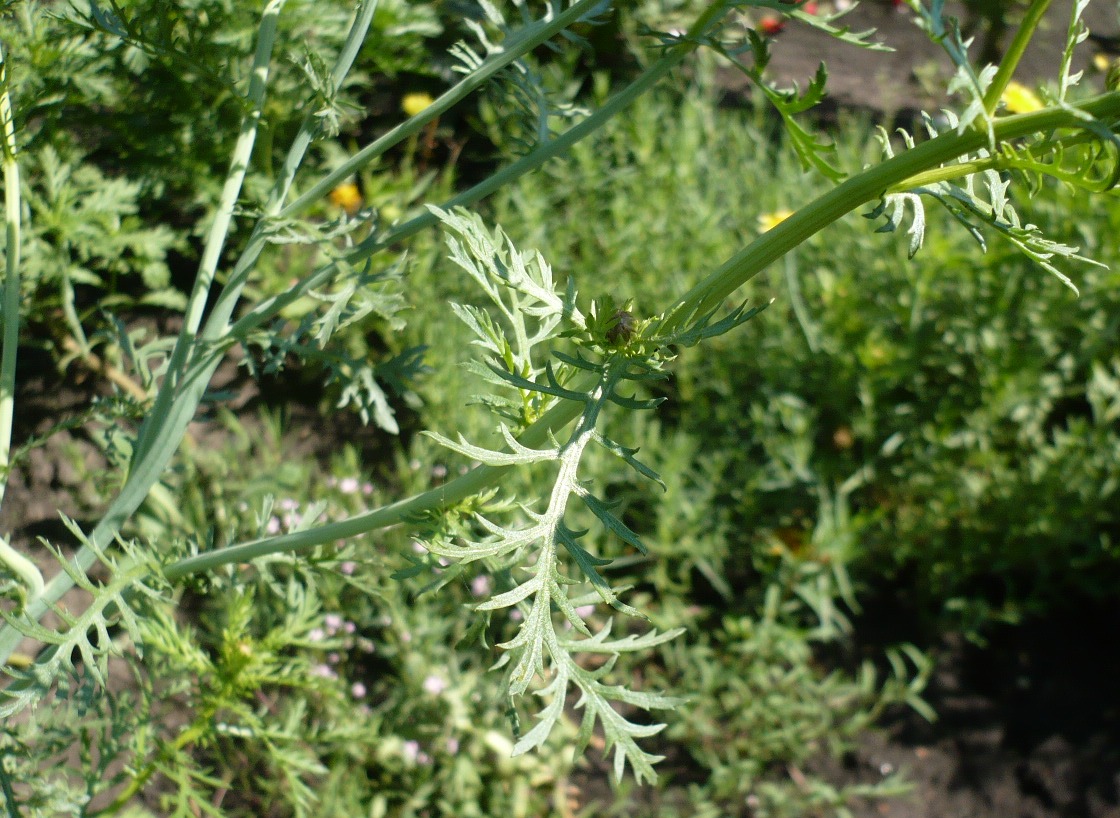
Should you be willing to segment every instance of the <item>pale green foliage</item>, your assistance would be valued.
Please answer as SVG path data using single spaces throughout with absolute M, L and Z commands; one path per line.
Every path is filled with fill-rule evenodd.
M 992 122 L 984 104 L 984 96 L 996 72 L 996 66 L 984 66 L 977 70 L 969 56 L 968 49 L 972 41 L 963 39 L 958 20 L 944 15 L 945 0 L 932 0 L 928 7 L 919 0 L 910 0 L 910 7 L 916 14 L 916 22 L 925 31 L 932 41 L 940 44 L 953 63 L 956 72 L 946 88 L 950 94 L 960 93 L 968 103 L 954 125 L 960 133 L 979 119 L 982 126 L 986 129 L 993 144 Z
M 845 176 L 831 161 L 834 150 L 833 144 L 801 124 L 796 117 L 818 105 L 826 95 L 827 70 L 823 62 L 803 93 L 796 85 L 789 89 L 778 88 L 765 74 L 771 58 L 769 40 L 748 26 L 742 39 L 706 38 L 701 41 L 735 65 L 763 94 L 779 115 L 790 143 L 806 169 L 812 168 L 834 182 Z M 846 11 L 829 14 L 810 14 L 781 2 L 764 2 L 736 3 L 742 9 L 763 8 L 777 11 L 843 42 L 874 51 L 892 51 L 887 47 L 872 40 L 875 31 L 853 32 L 847 27 L 838 27 L 832 24 L 845 15 Z M 679 36 L 664 32 L 654 32 L 665 45 L 680 42 Z M 741 56 L 750 53 L 751 63 L 744 63 Z
M 679 698 L 634 690 L 603 682 L 620 653 L 649 649 L 682 633 L 681 629 L 611 638 L 612 620 L 593 634 L 576 608 L 596 598 L 625 614 L 641 618 L 640 612 L 623 602 L 598 570 L 610 562 L 593 555 L 579 541 L 587 532 L 572 529 L 565 521 L 572 500 L 580 501 L 612 533 L 644 553 L 642 542 L 579 478 L 581 461 L 589 444 L 602 446 L 650 478 L 659 479 L 628 450 L 599 433 L 600 415 L 610 402 L 633 408 L 651 408 L 657 401 L 638 401 L 617 392 L 624 383 L 656 377 L 658 360 L 640 357 L 587 334 L 588 324 L 575 305 L 576 292 L 571 286 L 561 295 L 548 264 L 538 252 L 521 253 L 500 229 L 491 235 L 479 218 L 463 211 L 435 211 L 450 231 L 451 257 L 487 294 L 502 320 L 496 321 L 483 309 L 461 305 L 454 307 L 485 354 L 475 370 L 493 385 L 515 389 L 516 399 L 490 395 L 484 401 L 505 418 L 524 424 L 533 421 L 558 400 L 575 401 L 584 406 L 569 436 L 541 450 L 521 445 L 504 422 L 498 428 L 509 451 L 498 451 L 430 433 L 436 440 L 452 450 L 483 463 L 502 466 L 554 463 L 556 478 L 542 512 L 521 504 L 519 521 L 506 527 L 480 514 L 475 518 L 483 536 L 476 541 L 427 542 L 429 552 L 461 564 L 484 560 L 491 571 L 510 576 L 513 586 L 479 604 L 475 610 L 487 612 L 516 607 L 524 618 L 516 637 L 499 645 L 506 652 L 497 665 L 507 667 L 508 694 L 521 697 L 537 682 L 535 693 L 549 701 L 537 714 L 538 723 L 516 742 L 515 755 L 540 747 L 563 715 L 571 686 L 581 693 L 576 705 L 584 711 L 578 742 L 583 747 L 590 741 L 596 722 L 601 723 L 608 751 L 614 747 L 614 774 L 620 779 L 628 762 L 639 780 L 655 778 L 652 766 L 659 758 L 641 750 L 636 741 L 660 731 L 664 725 L 643 725 L 624 718 L 612 706 L 613 701 L 651 710 L 679 705 Z M 601 654 L 609 658 L 601 668 L 587 669 L 576 659 L 580 655 Z M 560 354 L 549 345 L 566 336 L 576 343 L 578 355 Z M 569 574 L 565 553 L 583 577 Z M 593 593 L 589 598 L 583 589 L 588 582 Z M 554 368 L 552 354 L 561 362 Z
M 100 563 L 110 574 L 106 581 L 96 582 L 84 573 L 73 568 L 64 554 L 55 552 L 60 568 L 68 574 L 76 586 L 87 592 L 93 598 L 88 607 L 76 616 L 59 607 L 53 610 L 63 623 L 59 630 L 46 627 L 21 612 L 12 613 L 0 608 L 0 616 L 23 634 L 50 646 L 29 669 L 7 667 L 5 671 L 14 679 L 0 694 L 0 718 L 5 718 L 40 701 L 50 692 L 57 677 L 76 672 L 74 662 L 79 659 L 85 673 L 99 685 L 105 685 L 110 657 L 123 652 L 110 633 L 110 628 L 120 626 L 138 643 L 143 625 L 143 614 L 137 609 L 162 598 L 164 591 L 154 572 L 155 562 L 138 544 L 121 542 L 124 560 L 94 547 Z M 89 540 L 74 522 L 65 520 L 69 530 L 80 543 L 93 547 Z
M 872 220 L 884 215 L 887 222 L 878 228 L 878 232 L 892 232 L 902 226 L 908 207 L 911 211 L 909 254 L 911 258 L 919 251 L 924 239 L 926 221 L 922 196 L 928 196 L 943 206 L 973 236 L 983 251 L 987 249 L 984 229 L 995 231 L 1022 253 L 1076 293 L 1077 289 L 1071 279 L 1053 264 L 1055 258 L 1098 264 L 1091 259 L 1079 254 L 1079 248 L 1047 239 L 1036 225 L 1022 222 L 1008 194 L 1012 179 L 1006 171 L 1055 176 L 1070 184 L 1094 188 L 1112 184 L 1120 171 L 1120 159 L 1097 148 L 1073 145 L 1069 149 L 1047 150 L 1048 158 L 1044 163 L 1033 158 L 1031 144 L 1020 147 L 1005 145 L 1003 151 L 995 156 L 982 147 L 973 155 L 962 156 L 953 164 L 983 168 L 952 181 L 938 181 L 901 192 L 885 194 L 876 208 L 865 215 Z M 889 135 L 880 130 L 880 139 L 885 156 L 893 156 Z M 932 138 L 940 131 L 927 115 L 924 125 Z M 960 126 L 953 114 L 945 114 L 950 130 Z M 906 145 L 912 149 L 914 142 L 909 134 L 901 132 Z M 1061 167 L 1065 162 L 1076 163 L 1074 167 Z
M 1083 13 L 1088 4 L 1089 0 L 1073 0 L 1070 20 L 1058 75 L 1058 87 L 1057 100 L 1065 102 L 1070 88 L 1078 84 L 1083 76 L 1083 71 L 1072 72 L 1072 62 L 1076 47 L 1087 39 L 1089 35 L 1089 31 L 1082 18 Z
M 586 114 L 587 110 L 571 102 L 579 86 L 561 72 L 544 70 L 527 54 L 499 72 L 483 97 L 482 116 L 494 141 L 517 155 L 523 155 L 548 142 L 558 130 Z M 477 46 L 461 40 L 452 47 L 451 54 L 457 60 L 456 71 L 467 74 L 478 69 L 487 57 L 500 52 L 509 36 L 525 36 L 526 30 L 555 16 L 561 6 L 552 1 L 540 22 L 533 21 L 523 0 L 516 0 L 512 3 L 521 18 L 519 25 L 511 26 L 499 5 L 488 0 L 480 0 L 481 21 L 465 18 L 464 23 L 476 38 Z M 577 35 L 565 29 L 562 36 L 570 41 L 583 42 Z M 590 25 L 597 22 L 592 14 L 580 21 Z
M 381 361 L 374 360 L 366 348 L 340 345 L 335 337 L 376 324 L 389 332 L 398 331 L 405 325 L 400 313 L 404 307 L 399 264 L 374 272 L 368 262 L 360 268 L 347 261 L 345 253 L 353 247 L 352 233 L 364 226 L 364 221 L 344 217 L 322 226 L 298 221 L 273 225 L 270 241 L 278 245 L 311 245 L 328 258 L 333 276 L 321 288 L 309 290 L 292 317 L 299 321 L 281 319 L 246 335 L 240 340 L 252 354 L 245 361 L 255 376 L 282 372 L 287 361 L 298 360 L 318 366 L 325 372 L 324 383 L 338 388 L 337 408 L 353 408 L 362 420 L 396 435 L 400 430 L 385 387 L 389 383 L 400 393 L 419 370 L 421 350 L 412 347 Z

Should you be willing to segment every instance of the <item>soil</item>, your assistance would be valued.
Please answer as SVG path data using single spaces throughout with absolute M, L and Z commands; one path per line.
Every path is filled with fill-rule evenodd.
M 937 667 L 925 697 L 939 716 L 932 724 L 912 712 L 895 714 L 881 729 L 867 733 L 857 750 L 829 775 L 834 779 L 855 784 L 900 771 L 913 786 L 908 796 L 856 809 L 859 818 L 1120 818 L 1120 699 L 1116 694 L 1120 655 L 1114 650 L 1120 617 L 1115 607 L 1083 605 L 1053 612 L 1046 618 L 1005 626 L 989 635 L 989 643 L 981 647 L 952 634 L 932 650 Z
M 913 23 L 914 15 L 904 6 L 875 1 L 862 3 L 834 24 L 858 32 L 875 29 L 872 39 L 895 50 L 888 52 L 861 49 L 805 26 L 790 24 L 774 38 L 769 73 L 784 84 L 795 84 L 804 89 L 823 61 L 829 71 L 827 108 L 868 111 L 880 120 L 910 122 L 922 109 L 933 115 L 946 102 L 942 91 L 955 71 L 944 51 Z M 1047 21 L 1030 44 L 1014 76 L 1028 86 L 1055 77 L 1060 66 L 1071 5 L 1070 0 L 1054 0 L 1047 14 Z M 1081 45 L 1073 58 L 1073 71 L 1085 70 L 1084 84 L 1103 91 L 1103 77 L 1092 61 L 1098 53 L 1113 57 L 1120 43 L 1120 26 L 1115 4 L 1090 2 L 1081 17 L 1093 34 L 1091 40 Z M 946 14 L 958 16 L 965 31 L 974 30 L 973 53 L 999 48 L 1000 42 L 991 42 L 982 20 L 973 19 L 960 3 L 948 2 Z M 729 70 L 722 77 L 725 86 L 733 90 L 745 89 L 747 82 L 740 74 Z M 1021 9 L 1025 7 L 1008 0 L 996 0 L 1001 5 Z
M 1120 614 L 1116 608 L 1086 607 L 1071 599 L 1070 609 L 993 633 L 983 649 L 953 634 L 931 648 L 937 668 L 926 697 L 940 717 L 932 724 L 909 712 L 894 714 L 880 729 L 869 731 L 855 752 L 816 771 L 839 783 L 868 782 L 900 770 L 914 786 L 910 794 L 890 801 L 855 806 L 856 818 L 1120 818 L 1120 654 L 1117 650 Z M 939 105 L 925 78 L 944 74 L 945 58 L 912 24 L 908 14 L 887 3 L 867 3 L 845 20 L 853 29 L 878 28 L 880 40 L 897 47 L 891 54 L 858 50 L 812 31 L 790 26 L 778 36 L 771 70 L 779 77 L 805 85 L 822 59 L 829 64 L 831 99 L 838 108 L 865 110 L 889 122 Z M 11 477 L 0 523 L 17 547 L 31 548 L 40 534 L 58 544 L 68 536 L 56 517 L 59 510 L 79 520 L 95 515 L 97 502 L 82 482 L 102 467 L 96 448 L 78 433 L 60 433 L 35 450 Z M 60 381 L 48 356 L 23 355 L 17 409 L 15 447 L 89 405 L 95 379 Z M 1065 31 L 1051 29 L 1032 47 L 1021 73 L 1024 80 L 1054 75 Z M 293 450 L 314 456 L 330 452 L 339 438 L 352 440 L 356 430 L 332 429 L 310 421 L 296 426 L 313 433 L 288 442 Z M 1085 14 L 1096 35 L 1118 35 L 1115 8 L 1092 2 Z M 260 395 L 229 369 L 225 378 L 242 390 L 236 405 L 250 424 L 256 416 Z M 733 94 L 744 85 L 730 73 L 723 80 Z M 1052 11 L 1058 20 L 1070 3 L 1057 1 Z M 871 643 L 862 647 L 870 656 L 884 645 Z M 195 426 L 194 434 L 207 435 L 206 426 Z

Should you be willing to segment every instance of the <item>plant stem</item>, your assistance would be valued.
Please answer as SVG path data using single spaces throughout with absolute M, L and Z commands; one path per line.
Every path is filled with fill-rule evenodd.
M 296 214 L 323 197 L 341 182 L 397 144 L 421 132 L 428 123 L 435 120 L 484 84 L 495 74 L 543 42 L 547 41 L 564 29 L 595 9 L 601 0 L 579 0 L 561 14 L 526 26 L 505 41 L 500 51 L 486 58 L 481 66 L 447 91 L 421 112 L 401 123 L 357 153 L 335 170 L 325 176 L 279 212 L 279 217 L 284 218 Z
M 548 162 L 563 155 L 575 144 L 595 132 L 651 88 L 698 47 L 697 43 L 685 40 L 645 69 L 641 75 L 587 118 L 563 133 L 492 176 L 441 204 L 443 210 L 473 204 Z M 311 290 L 324 284 L 335 272 L 333 265 L 325 265 L 283 293 L 260 302 L 231 327 L 228 334 L 239 339 L 262 325 Z M 354 247 L 345 258 L 348 264 L 356 264 L 385 249 L 401 242 L 434 225 L 438 219 L 430 212 L 426 212 L 380 235 L 374 234 Z M 692 26 L 689 36 L 701 37 L 728 11 L 722 3 L 713 3 Z M 294 207 L 294 202 L 284 212 Z
M 226 349 L 233 341 L 228 324 L 248 275 L 266 243 L 266 219 L 261 220 L 213 307 L 201 334 L 196 333 L 228 224 L 221 233 L 212 229 L 205 262 L 200 264 L 199 277 L 188 306 L 189 317 L 168 366 L 168 372 L 152 410 L 140 429 L 126 482 L 88 538 L 98 547 L 106 549 L 155 485 L 176 450 Z M 272 216 L 291 215 L 316 201 L 307 193 L 280 211 L 280 202 L 310 140 L 302 140 L 303 130 L 288 154 L 277 188 L 269 202 Z M 558 31 L 555 20 L 528 28 L 509 42 L 499 61 L 503 65 L 535 48 Z M 74 584 L 69 575 L 62 571 L 49 582 L 40 597 L 24 609 L 26 617 L 36 620 Z M 343 177 L 401 139 L 407 138 L 412 131 L 395 129 L 366 149 Z M 0 663 L 6 661 L 22 638 L 17 629 L 7 624 L 0 629 Z M 357 52 L 354 43 L 365 37 L 352 32 L 331 76 L 343 76 Z M 263 17 L 253 80 L 266 80 L 267 62 L 259 59 L 265 46 L 271 49 L 273 35 L 266 36 L 266 21 Z M 85 572 L 96 559 L 94 550 L 84 546 L 70 559 L 75 569 Z M 246 169 L 249 157 L 239 152 L 252 146 L 248 139 L 239 139 L 230 177 Z M 582 0 L 561 16 L 568 22 L 592 9 L 597 0 Z M 372 4 L 357 11 L 355 30 L 372 16 Z M 464 91 L 454 98 L 459 100 L 478 85 L 468 77 L 455 87 Z M 331 174 L 314 187 L 322 196 L 335 182 Z M 266 7 L 265 16 L 284 2 L 275 0 Z M 248 115 L 254 129 L 260 113 Z M 422 115 L 413 125 L 418 130 L 426 121 Z M 724 2 L 715 2 L 712 7 L 723 10 Z M 330 270 L 322 272 L 322 280 L 330 276 Z M 578 8 L 579 12 L 574 18 L 569 13 Z M 228 182 L 222 197 L 231 189 Z
M 12 109 L 8 86 L 7 64 L 0 49 L 0 122 L 5 192 L 5 218 L 6 236 L 5 275 L 1 317 L 2 323 L 2 353 L 0 357 L 0 503 L 2 503 L 7 487 L 14 412 L 15 381 L 20 319 L 20 246 L 21 242 L 20 179 Z
M 181 442 L 202 393 L 200 389 L 186 419 L 181 418 L 186 400 L 181 398 L 179 374 L 197 345 L 195 334 L 209 291 L 250 157 L 262 106 L 279 11 L 285 0 L 270 0 L 263 13 L 249 93 L 254 103 L 243 123 L 215 221 L 209 233 L 182 330 L 168 365 L 168 371 L 152 409 L 139 430 L 126 482 L 88 538 L 97 548 L 104 549 L 111 544 L 125 522 L 147 497 Z M 52 578 L 38 598 L 27 602 L 24 615 L 37 621 L 75 582 L 63 571 Z M 22 638 L 18 630 L 6 624 L 0 631 L 0 663 L 6 661 Z M 72 567 L 81 572 L 88 570 L 96 560 L 96 550 L 84 545 L 71 557 Z
M 275 42 L 280 11 L 286 0 L 270 0 L 263 13 L 246 98 L 247 112 L 243 119 L 215 216 L 208 233 L 184 316 L 184 323 L 169 361 L 166 376 L 151 412 L 141 427 L 133 453 L 133 472 L 155 446 L 177 446 L 181 435 L 170 444 L 164 431 L 170 404 L 176 399 L 181 373 L 196 346 L 198 333 L 223 248 L 228 237 L 234 211 L 252 155 L 264 102 L 273 47 Z
M 946 133 L 894 157 L 847 180 L 789 217 L 751 243 L 686 293 L 667 313 L 660 330 L 662 334 L 670 334 L 693 316 L 715 309 L 732 293 L 768 265 L 805 240 L 842 216 L 878 198 L 888 189 L 908 189 L 913 178 L 987 145 L 988 133 L 974 130 L 963 133 Z M 1120 91 L 1089 99 L 1067 110 L 1058 107 L 997 119 L 992 124 L 997 143 L 1059 128 L 1082 127 L 1079 112 L 1107 122 L 1115 122 L 1120 116 Z
M 283 552 L 297 552 L 342 539 L 394 526 L 422 512 L 451 506 L 472 496 L 498 481 L 501 474 L 511 467 L 482 465 L 445 484 L 414 496 L 344 520 L 289 534 L 263 538 L 214 550 L 173 563 L 164 569 L 164 576 L 172 582 L 191 574 L 208 571 L 226 564 L 244 562 L 265 555 Z M 583 412 L 583 405 L 574 401 L 563 401 L 553 406 L 518 439 L 524 446 L 535 447 L 546 443 L 550 434 L 563 428 Z M 567 387 L 575 391 L 592 386 L 599 381 L 598 375 L 592 374 Z
M 1033 0 L 1024 17 L 1010 45 L 1000 61 L 997 71 L 984 95 L 983 102 L 986 113 L 991 117 L 996 108 L 1040 22 L 1052 0 Z
M 977 131 L 944 134 L 861 173 L 818 198 L 751 243 L 687 293 L 666 313 L 658 332 L 666 336 L 692 318 L 717 308 L 723 300 L 773 261 L 789 252 L 811 235 L 892 188 L 906 189 L 914 178 L 987 144 L 987 133 Z M 439 487 L 366 513 L 314 529 L 241 543 L 176 562 L 165 569 L 166 578 L 174 581 L 191 574 L 273 553 L 301 551 L 341 539 L 400 524 L 418 513 L 445 508 L 495 484 L 506 467 L 483 466 Z M 995 123 L 996 138 L 1003 141 L 1058 128 L 1080 126 L 1079 111 L 1110 122 L 1120 118 L 1120 91 L 1093 98 L 1069 111 L 1058 108 L 998 119 Z M 524 445 L 534 447 L 579 415 L 583 405 L 568 401 L 555 405 L 519 438 Z

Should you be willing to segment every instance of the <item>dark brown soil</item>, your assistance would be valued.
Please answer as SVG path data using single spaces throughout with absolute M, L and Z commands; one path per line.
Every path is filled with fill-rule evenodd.
M 873 29 L 877 32 L 871 39 L 895 49 L 886 53 L 861 49 L 804 26 L 791 24 L 775 38 L 769 71 L 775 78 L 805 88 L 823 61 L 829 70 L 828 103 L 841 108 L 869 110 L 891 121 L 900 114 L 906 120 L 922 109 L 934 115 L 945 102 L 943 90 L 955 70 L 944 51 L 913 23 L 913 15 L 905 6 L 895 7 L 891 2 L 863 2 L 836 23 L 857 32 Z M 1016 72 L 1015 78 L 1028 85 L 1054 78 L 1059 69 L 1071 7 L 1071 0 L 1054 0 L 1039 34 L 1034 38 Z M 1085 70 L 1084 85 L 1103 91 L 1103 80 L 1092 64 L 1095 53 L 1113 54 L 1120 28 L 1115 3 L 1090 2 L 1082 16 L 1094 37 L 1081 45 L 1074 57 L 1073 70 Z M 985 48 L 986 30 L 982 20 L 975 20 L 973 54 Z M 947 2 L 947 8 L 967 25 L 970 16 L 959 2 Z M 728 87 L 745 87 L 742 77 L 729 71 L 725 76 Z M 1004 4 L 1013 9 L 1026 7 L 1009 1 Z
M 898 714 L 880 730 L 867 734 L 856 753 L 829 772 L 834 781 L 863 782 L 901 770 L 914 787 L 908 796 L 855 811 L 860 818 L 1120 818 L 1120 698 L 1116 694 L 1120 655 L 1115 649 L 1120 613 L 1113 607 L 1087 605 L 1053 613 L 1047 618 L 998 628 L 983 648 L 952 635 L 933 650 L 937 668 L 925 697 L 939 715 L 932 725 L 913 713 Z

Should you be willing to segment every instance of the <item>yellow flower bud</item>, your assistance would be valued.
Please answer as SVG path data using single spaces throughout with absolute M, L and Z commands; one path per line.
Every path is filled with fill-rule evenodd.
M 1007 112 L 1011 114 L 1021 114 L 1040 110 L 1045 107 L 1042 101 L 1034 91 L 1018 82 L 1012 81 L 1006 87 L 1001 97 Z
M 417 115 L 431 105 L 434 101 L 430 94 L 423 92 L 408 93 L 404 95 L 401 101 L 401 109 L 407 116 L 411 117 Z
M 759 231 L 764 233 L 772 229 L 777 225 L 792 215 L 792 211 L 788 209 L 781 209 L 773 212 L 763 214 L 758 217 L 758 225 Z
M 352 182 L 346 182 L 341 184 L 331 191 L 328 197 L 331 203 L 335 206 L 345 211 L 348 215 L 352 215 L 358 211 L 362 205 L 363 201 L 357 185 Z

